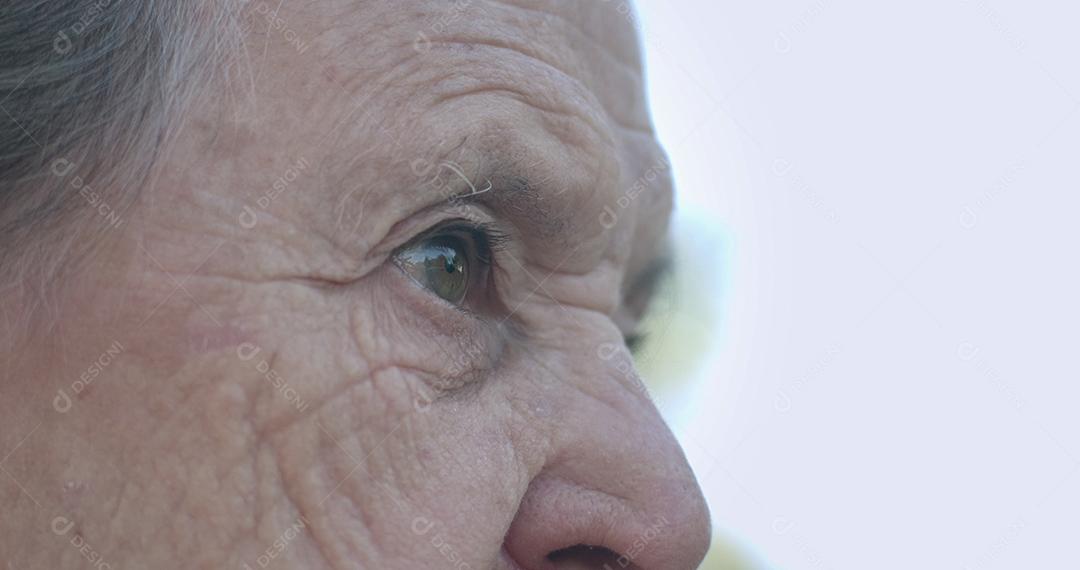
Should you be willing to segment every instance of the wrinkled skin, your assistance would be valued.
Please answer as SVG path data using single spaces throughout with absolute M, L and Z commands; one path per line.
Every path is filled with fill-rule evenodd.
M 622 342 L 641 316 L 641 284 L 663 248 L 672 198 L 664 161 L 647 114 L 634 27 L 615 2 L 476 2 L 284 3 L 274 23 L 253 8 L 243 77 L 199 104 L 124 222 L 44 315 L 55 328 L 9 323 L 8 334 L 23 337 L 0 382 L 0 505 L 0 560 L 15 568 L 303 568 L 613 568 L 680 569 L 697 567 L 708 545 L 709 523 L 701 494 L 683 455 L 634 374 Z M 394 263 L 393 254 L 428 229 L 453 218 L 490 222 L 508 235 L 487 283 L 472 292 L 468 311 L 455 307 L 413 281 Z M 71 385 L 112 347 L 114 353 L 77 395 Z M 21 301 L 8 295 L 4 314 L 14 315 Z M 292 179 L 262 204 L 279 176 Z M 486 189 L 462 201 L 447 197 Z M 308 42 L 300 51 L 287 38 Z

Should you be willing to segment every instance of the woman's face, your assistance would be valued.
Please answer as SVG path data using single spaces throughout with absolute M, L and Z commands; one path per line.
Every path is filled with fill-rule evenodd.
M 93 566 L 117 568 L 603 568 L 696 568 L 709 542 L 706 506 L 683 456 L 633 369 L 623 338 L 634 333 L 663 260 L 672 199 L 668 164 L 651 128 L 633 23 L 621 2 L 476 1 L 296 3 L 254 0 L 248 8 L 248 40 L 228 84 L 195 108 L 149 184 L 80 275 L 57 299 L 54 328 L 25 343 L 2 388 L 4 427 L 5 458 L 0 550 L 16 568 Z

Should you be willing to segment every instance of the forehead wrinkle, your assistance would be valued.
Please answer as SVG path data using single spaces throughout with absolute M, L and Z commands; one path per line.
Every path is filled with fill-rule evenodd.
M 637 30 L 632 19 L 620 13 L 609 2 L 543 2 L 539 0 L 526 0 L 536 6 L 508 0 L 490 0 L 491 3 L 506 5 L 535 15 L 544 21 L 555 20 L 566 37 L 561 41 L 544 41 L 556 39 L 540 34 L 547 26 L 525 26 L 522 31 L 529 42 L 523 44 L 535 52 L 532 56 L 556 67 L 553 60 L 583 58 L 584 68 L 576 68 L 574 74 L 603 102 L 603 107 L 615 122 L 637 130 L 652 131 L 652 125 L 645 97 L 643 65 Z M 598 30 L 615 30 L 619 25 L 626 28 L 633 33 L 597 33 Z M 559 11 L 574 10 L 573 18 Z M 615 97 L 603 97 L 609 90 Z
M 374 144 L 379 150 L 363 160 L 369 164 L 395 162 L 396 182 L 355 177 L 382 187 L 412 187 L 409 193 L 394 192 L 393 205 L 388 191 L 382 194 L 384 204 L 364 208 L 365 213 L 383 209 L 401 213 L 448 199 L 447 192 L 423 192 L 422 181 L 410 175 L 408 159 L 438 154 L 452 159 L 458 147 L 488 152 L 477 165 L 461 164 L 479 188 L 485 178 L 492 178 L 494 191 L 471 198 L 502 214 L 533 239 L 570 248 L 586 243 L 585 251 L 595 254 L 609 240 L 595 217 L 601 207 L 617 198 L 619 179 L 618 141 L 626 132 L 615 133 L 615 126 L 630 122 L 642 132 L 649 118 L 636 119 L 618 110 L 622 100 L 644 100 L 639 71 L 614 55 L 639 53 L 610 47 L 610 42 L 635 40 L 632 34 L 588 34 L 547 4 L 531 9 L 507 3 L 487 2 L 469 8 L 469 17 L 460 18 L 437 35 L 422 25 L 415 28 L 427 31 L 433 50 L 417 54 L 406 36 L 394 43 L 392 51 L 400 48 L 408 53 L 376 57 L 377 81 L 350 81 L 346 87 L 354 99 L 395 101 L 397 106 L 377 120 L 390 131 L 427 132 L 430 140 L 443 139 L 443 145 L 412 148 L 409 137 L 396 157 L 388 145 Z M 556 155 L 529 152 L 541 131 L 559 140 Z M 623 70 L 625 85 L 616 85 L 589 70 L 601 68 Z M 374 125 L 352 123 L 345 138 L 369 139 Z M 480 115 L 462 121 L 439 121 L 467 108 L 483 109 Z M 521 129 L 526 106 L 539 112 L 528 119 L 534 128 L 526 136 Z M 479 145 L 464 142 L 462 127 L 486 139 Z M 602 29 L 622 21 L 622 15 L 611 12 Z M 455 180 L 455 194 L 469 193 L 467 185 Z M 432 4 L 420 5 L 415 11 L 437 14 Z M 492 124 L 509 136 L 488 136 Z M 490 99 L 466 97 L 486 92 L 494 96 Z M 623 107 L 643 110 L 643 102 Z M 596 16 L 599 10 L 575 9 Z M 518 101 L 503 106 L 498 98 Z M 595 258 L 583 252 L 578 261 Z
M 449 149 L 438 153 L 437 161 L 448 160 L 456 161 L 471 183 L 455 180 L 457 187 L 454 194 L 466 195 L 473 191 L 469 186 L 480 188 L 491 182 L 493 190 L 473 197 L 491 209 L 504 214 L 518 228 L 528 231 L 529 237 L 551 244 L 574 246 L 593 240 L 603 232 L 597 218 L 605 202 L 614 200 L 619 173 L 617 144 L 606 122 L 587 127 L 579 117 L 541 110 L 517 97 L 513 108 L 492 112 L 492 104 L 482 99 L 465 103 L 485 110 L 467 123 L 452 122 L 453 129 L 464 125 L 469 132 Z
M 610 125 L 598 96 L 579 80 L 562 71 L 513 48 L 494 45 L 481 44 L 488 53 L 472 53 L 451 64 L 461 66 L 443 74 L 432 88 L 434 95 L 433 105 L 440 105 L 459 99 L 483 93 L 501 93 L 543 112 L 573 117 L 587 124 L 596 135 L 610 140 Z M 501 65 L 493 68 L 492 61 L 500 61 Z M 491 52 L 498 52 L 493 59 Z M 448 45 L 457 42 L 443 42 Z
M 601 116 L 607 115 L 611 120 L 640 129 L 651 129 L 643 87 L 644 79 L 639 61 L 628 62 L 615 56 L 620 51 L 581 29 L 560 13 L 489 1 L 491 8 L 474 18 L 461 18 L 443 33 L 430 38 L 433 48 L 440 49 L 440 54 L 463 59 L 484 66 L 498 68 L 504 76 L 529 80 L 549 78 L 558 86 L 568 81 Z M 610 18 L 622 20 L 622 15 L 612 14 Z M 630 39 L 636 39 L 635 34 L 623 34 Z M 610 29 L 610 25 L 597 27 Z
M 588 2 L 578 2 L 570 3 L 559 1 L 546 3 L 547 9 L 536 6 L 527 6 L 527 1 L 537 5 L 543 3 L 537 0 L 526 0 L 526 3 L 510 0 L 488 0 L 488 4 L 500 4 L 532 13 L 540 17 L 559 21 L 567 29 L 585 41 L 596 46 L 616 64 L 627 68 L 638 69 L 641 65 L 641 54 L 636 42 L 636 34 L 631 42 L 623 42 L 619 45 L 610 45 L 588 32 L 600 29 L 599 17 L 604 17 L 602 4 L 592 5 Z M 576 18 L 571 18 L 559 12 L 556 6 L 561 9 L 574 8 Z M 625 18 L 616 12 L 605 15 L 608 18 Z M 624 59 L 616 55 L 625 51 L 632 56 Z M 588 14 L 585 9 L 593 9 Z

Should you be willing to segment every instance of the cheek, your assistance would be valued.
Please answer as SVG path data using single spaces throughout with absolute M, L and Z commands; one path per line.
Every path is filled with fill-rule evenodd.
M 189 326 L 182 338 L 154 340 L 157 351 L 170 351 L 177 367 L 174 375 L 207 385 L 232 385 L 239 393 L 229 415 L 248 422 L 256 469 L 269 487 L 280 490 L 279 505 L 292 504 L 310 520 L 316 539 L 347 560 L 362 561 L 372 553 L 415 561 L 412 567 L 444 567 L 449 552 L 476 568 L 485 567 L 496 553 L 546 446 L 538 432 L 527 432 L 532 417 L 539 412 L 551 419 L 558 404 L 551 393 L 537 399 L 516 396 L 523 382 L 536 382 L 536 375 L 503 359 L 513 360 L 505 339 L 490 325 L 431 301 L 431 296 L 398 276 L 390 266 L 348 286 L 323 289 L 300 286 L 261 286 L 234 294 L 228 321 L 237 325 L 226 330 Z M 200 309 L 185 313 L 186 322 L 199 322 Z M 228 305 L 224 301 L 206 308 L 212 312 Z M 366 566 L 379 567 L 379 561 L 372 558 Z
M 405 482 L 406 491 L 416 499 L 409 502 L 404 514 L 413 522 L 418 517 L 431 522 L 450 544 L 475 568 L 485 567 L 500 547 L 503 536 L 511 522 L 532 475 L 513 428 L 512 411 L 504 399 L 481 392 L 459 400 L 439 402 L 405 420 L 406 435 L 394 442 L 409 452 L 398 456 L 415 474 Z M 438 546 L 432 535 L 417 543 L 420 548 L 429 549 Z
M 433 401 L 417 402 L 413 388 L 430 383 L 420 372 L 395 365 L 376 369 L 319 403 L 303 420 L 268 436 L 284 488 L 302 513 L 311 513 L 313 529 L 321 543 L 364 567 L 388 567 L 386 559 L 411 561 L 406 567 L 445 567 L 448 552 L 475 568 L 485 567 L 498 550 L 529 477 L 512 445 L 510 409 L 478 389 Z M 381 560 L 365 559 L 377 553 Z

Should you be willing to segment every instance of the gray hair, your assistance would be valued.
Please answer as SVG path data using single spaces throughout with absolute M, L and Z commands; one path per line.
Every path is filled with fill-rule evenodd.
M 79 251 L 115 225 L 148 177 L 153 164 L 197 94 L 226 69 L 226 53 L 243 43 L 234 9 L 242 2 L 193 0 L 0 0 L 0 245 L 1 289 L 14 277 L 22 286 L 30 271 L 49 281 Z M 107 224 L 101 217 L 102 203 L 112 213 Z

